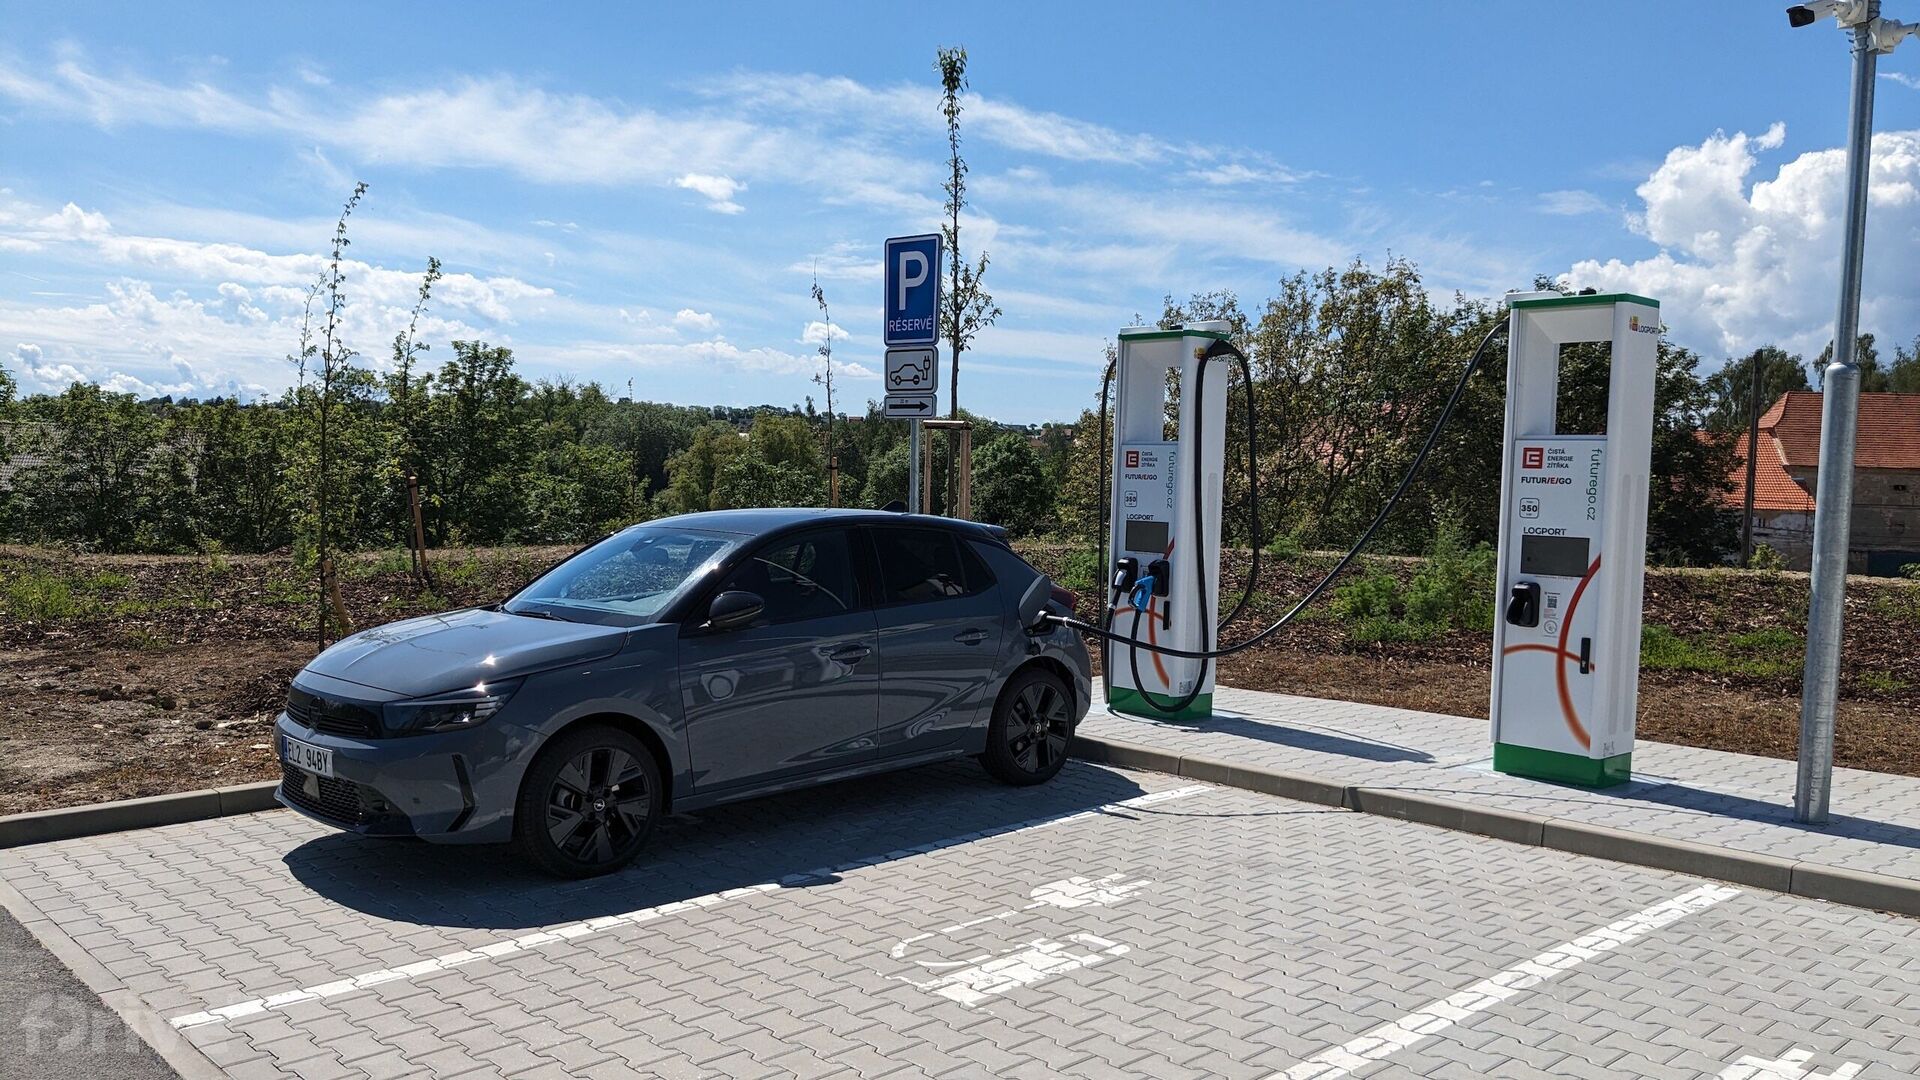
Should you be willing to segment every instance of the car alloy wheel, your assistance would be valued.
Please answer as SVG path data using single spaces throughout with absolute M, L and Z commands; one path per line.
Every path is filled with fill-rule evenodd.
M 1043 774 L 1065 756 L 1071 732 L 1071 714 L 1066 696 L 1051 679 L 1033 680 L 1018 691 L 1011 703 L 1011 714 L 1004 730 L 1011 759 L 1018 768 L 1030 774 Z
M 552 843 L 564 857 L 586 866 L 600 866 L 621 858 L 645 838 L 651 812 L 650 793 L 646 776 L 639 760 L 617 747 L 599 746 L 572 757 L 557 773 L 547 796 L 545 825 Z

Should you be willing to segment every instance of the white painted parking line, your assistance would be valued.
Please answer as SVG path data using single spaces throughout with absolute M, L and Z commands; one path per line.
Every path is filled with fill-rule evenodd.
M 1564 972 L 1685 917 L 1740 894 L 1737 888 L 1708 884 L 1696 888 L 1551 949 L 1440 1001 L 1434 1002 L 1400 1019 L 1373 1029 L 1341 1046 L 1333 1047 L 1276 1075 L 1269 1080 L 1336 1080 L 1434 1036 L 1461 1021 L 1512 998 Z
M 1179 799 L 1210 790 L 1210 785 L 1200 784 L 1152 792 L 1068 814 L 1041 817 L 951 837 L 789 876 L 778 881 L 745 886 L 618 914 L 597 917 L 419 961 L 402 966 L 371 971 L 325 983 L 168 1018 L 174 1029 L 187 1029 L 242 1018 L 300 1002 L 338 997 L 390 982 L 418 978 L 482 960 L 493 959 L 558 941 L 571 940 L 617 927 L 635 925 L 676 913 L 703 908 L 792 885 L 799 885 L 880 864 L 1021 831 L 1060 826 Z
M 1795 1047 L 1778 1059 L 1765 1059 L 1754 1056 L 1743 1056 L 1719 1074 L 1719 1080 L 1850 1080 L 1861 1072 L 1864 1066 L 1850 1062 L 1844 1063 L 1829 1071 L 1816 1071 L 1807 1063 L 1815 1056 L 1812 1050 L 1800 1047 Z

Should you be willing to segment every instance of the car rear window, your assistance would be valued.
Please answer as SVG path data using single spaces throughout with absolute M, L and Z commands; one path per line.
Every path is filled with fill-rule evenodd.
M 916 603 L 971 596 L 993 587 L 993 577 L 978 555 L 962 546 L 951 532 L 935 529 L 885 528 L 872 530 L 881 576 L 881 599 L 883 603 Z

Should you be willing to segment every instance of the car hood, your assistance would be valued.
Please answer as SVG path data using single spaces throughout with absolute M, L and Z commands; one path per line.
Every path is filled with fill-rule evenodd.
M 568 622 L 514 615 L 496 610 L 476 608 L 390 623 L 348 636 L 316 656 L 305 670 L 405 696 L 421 696 L 607 656 L 619 650 L 629 631 L 623 627 Z

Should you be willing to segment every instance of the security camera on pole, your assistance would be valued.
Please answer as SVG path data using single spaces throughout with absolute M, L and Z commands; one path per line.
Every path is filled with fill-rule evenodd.
M 884 246 L 883 340 L 886 347 L 882 416 L 910 419 L 908 509 L 918 510 L 921 499 L 921 453 L 922 421 L 937 414 L 938 360 L 938 322 L 942 239 L 937 233 L 886 239 Z

